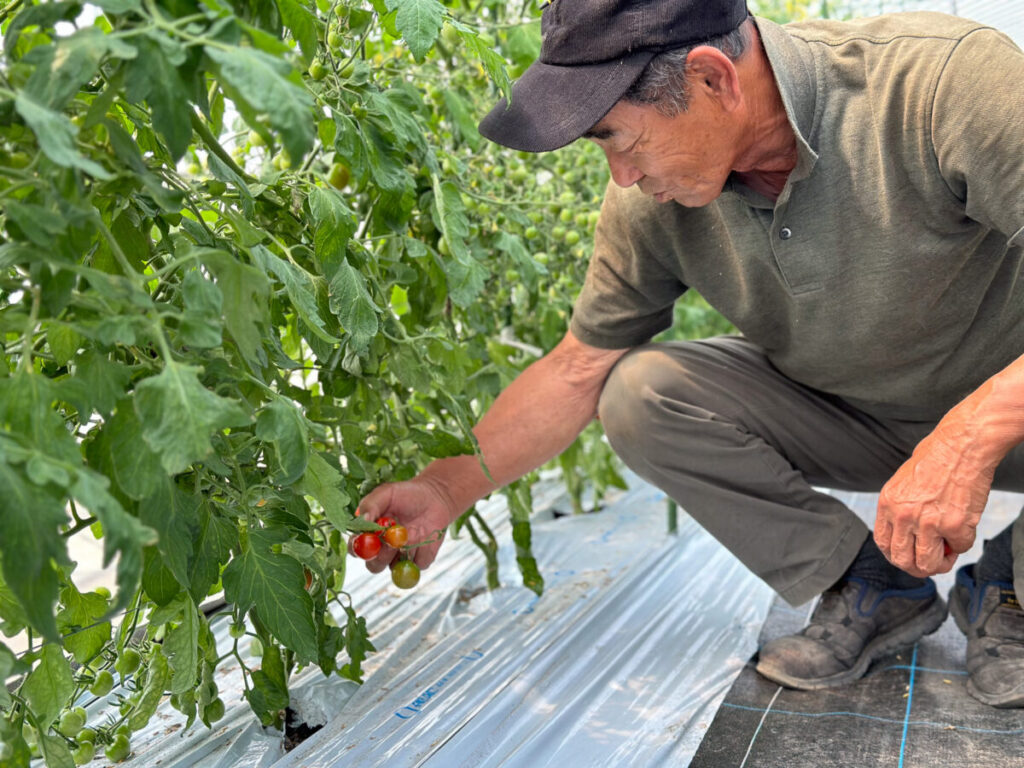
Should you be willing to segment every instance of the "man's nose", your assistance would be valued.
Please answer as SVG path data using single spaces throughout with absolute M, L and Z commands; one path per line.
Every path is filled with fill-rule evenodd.
M 627 188 L 633 185 L 642 178 L 644 174 L 632 164 L 624 154 L 615 152 L 608 150 L 604 150 L 613 180 L 620 187 Z

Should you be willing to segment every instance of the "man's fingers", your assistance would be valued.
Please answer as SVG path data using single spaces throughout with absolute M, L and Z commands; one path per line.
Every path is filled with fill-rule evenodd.
M 892 525 L 886 520 L 875 521 L 874 536 L 876 544 L 880 550 L 887 559 L 891 559 L 890 552 L 892 533 Z

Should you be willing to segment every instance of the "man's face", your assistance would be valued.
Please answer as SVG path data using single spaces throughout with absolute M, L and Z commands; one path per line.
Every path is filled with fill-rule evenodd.
M 644 194 L 652 196 L 659 202 L 674 201 L 688 207 L 700 207 L 708 204 L 718 197 L 737 158 L 739 143 L 734 135 L 735 122 L 697 89 L 688 110 L 672 118 L 660 114 L 653 106 L 619 102 L 588 135 L 605 152 L 614 182 L 623 187 L 637 185 Z

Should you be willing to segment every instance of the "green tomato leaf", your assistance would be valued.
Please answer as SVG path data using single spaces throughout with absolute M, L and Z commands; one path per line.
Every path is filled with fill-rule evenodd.
M 312 453 L 309 458 L 306 470 L 298 487 L 301 492 L 314 498 L 321 506 L 327 518 L 335 528 L 343 533 L 348 531 L 353 517 L 347 512 L 351 499 L 342 488 L 344 482 L 342 476 L 330 463 L 317 453 Z
M 148 598 L 152 600 L 157 606 L 166 606 L 174 600 L 181 592 L 181 587 L 174 575 L 165 565 L 163 556 L 155 546 L 151 546 L 144 549 L 144 562 L 142 576 L 142 586 Z
M 291 538 L 288 531 L 282 528 L 253 528 L 248 531 L 248 540 L 241 554 L 233 559 L 225 569 L 222 575 L 226 598 L 244 611 L 255 605 L 260 618 L 277 639 L 295 652 L 301 661 L 310 662 L 317 658 L 317 635 L 313 619 L 313 600 L 305 590 L 303 568 L 296 560 L 284 554 L 274 554 L 273 547 Z
M 68 582 L 59 593 L 63 607 L 56 616 L 58 629 L 64 637 L 64 648 L 70 652 L 77 663 L 83 664 L 93 659 L 111 638 L 112 628 L 110 621 L 100 621 L 107 613 L 107 599 L 94 592 L 82 594 L 73 583 Z
M 70 325 L 60 324 L 51 324 L 47 329 L 46 333 L 48 346 L 58 364 L 65 365 L 74 357 L 78 350 L 87 340 Z
M 184 344 L 201 349 L 210 349 L 220 346 L 223 332 L 222 317 L 223 297 L 219 288 L 216 284 L 204 278 L 198 270 L 192 270 L 185 277 L 182 287 L 185 308 L 180 327 L 181 340 Z
M 66 37 L 59 38 L 55 45 L 34 48 L 23 60 L 36 66 L 23 91 L 42 104 L 54 110 L 62 109 L 79 88 L 93 78 L 103 58 L 108 55 L 123 59 L 130 59 L 136 57 L 136 49 L 119 38 L 108 36 L 99 27 L 85 27 Z
M 282 281 L 294 308 L 313 333 L 322 340 L 330 344 L 340 343 L 342 340 L 330 334 L 326 329 L 326 324 L 321 316 L 316 302 L 317 282 L 323 284 L 322 279 L 313 277 L 303 270 L 279 258 L 264 246 L 256 245 L 250 252 L 256 262 L 260 264 L 265 271 L 273 273 Z M 315 189 L 318 193 L 323 190 Z
M 172 572 L 182 587 L 189 588 L 192 562 L 194 558 L 194 543 L 200 529 L 198 499 L 183 492 L 166 477 L 155 492 L 140 505 L 140 519 L 158 533 L 156 545 L 163 558 L 165 566 Z
M 314 59 L 318 48 L 316 22 L 315 18 L 305 6 L 297 0 L 277 0 L 277 5 L 284 23 L 291 31 L 293 36 L 302 50 L 304 62 L 308 66 Z
M 377 314 L 381 311 L 374 303 L 367 289 L 364 277 L 353 267 L 346 260 L 337 270 L 331 280 L 329 290 L 330 309 L 350 336 L 352 345 L 358 350 L 364 350 L 379 330 Z
M 183 47 L 173 48 L 175 44 L 163 34 L 153 32 L 135 39 L 139 56 L 130 64 L 128 79 L 128 98 L 135 103 L 144 99 L 149 103 L 153 116 L 153 128 L 162 135 L 173 160 L 179 159 L 187 150 L 192 137 L 190 94 L 177 68 L 184 62 L 185 53 Z
M 170 683 L 171 675 L 170 669 L 166 658 L 162 652 L 157 651 L 151 654 L 146 670 L 146 676 L 141 695 L 131 713 L 128 719 L 128 725 L 132 731 L 141 730 L 149 721 L 155 712 L 165 691 Z
M 79 169 L 101 180 L 108 180 L 114 177 L 97 163 L 82 156 L 77 150 L 75 143 L 77 129 L 67 117 L 36 102 L 24 92 L 19 92 L 15 100 L 15 108 L 36 135 L 41 150 L 56 164 L 63 167 Z
M 55 640 L 59 637 L 52 610 L 57 598 L 58 585 L 56 572 L 51 564 L 51 560 L 65 564 L 69 562 L 64 539 L 58 535 L 58 527 L 67 521 L 64 499 L 50 491 L 48 487 L 40 487 L 29 484 L 17 470 L 8 464 L 0 462 L 0 530 L 4 531 L 0 539 L 0 547 L 4 580 L 19 602 L 29 623 L 46 639 Z
M 170 685 L 171 694 L 180 694 L 193 689 L 197 682 L 200 657 L 199 634 L 201 620 L 196 605 L 187 594 L 183 599 L 181 621 L 168 630 L 162 645 L 162 652 L 167 656 L 172 673 Z
M 0 679 L 5 681 L 16 675 L 18 675 L 28 671 L 28 666 L 17 658 L 13 652 L 4 644 L 0 642 Z M 13 701 L 8 690 L 6 685 L 0 685 L 0 707 L 9 707 Z
M 75 686 L 71 668 L 59 645 L 50 642 L 43 647 L 39 663 L 27 677 L 21 689 L 21 693 L 26 699 L 39 721 L 40 726 L 44 729 L 54 722 L 62 710 L 69 702 L 75 690 Z
M 357 616 L 351 606 L 346 605 L 345 608 L 348 618 L 345 630 L 345 648 L 348 653 L 350 661 L 339 670 L 339 675 L 357 682 L 363 682 L 361 665 L 369 653 L 376 650 L 369 639 L 365 618 Z
M 142 548 L 155 540 L 155 531 L 127 513 L 118 501 L 108 491 L 109 482 L 108 478 L 90 470 L 82 469 L 78 473 L 70 493 L 99 520 L 103 528 L 103 567 L 109 565 L 115 555 L 119 556 L 116 572 L 117 594 L 109 613 L 114 613 L 126 607 L 134 592 L 141 575 L 142 565 Z
M 421 62 L 434 44 L 442 25 L 446 10 L 439 0 L 387 0 L 386 4 L 389 11 L 397 10 L 395 24 L 417 61 Z
M 224 321 L 243 358 L 254 368 L 266 365 L 266 353 L 263 348 L 263 340 L 265 329 L 271 326 L 268 310 L 270 295 L 270 283 L 264 272 L 252 266 L 240 262 L 227 252 L 211 249 L 199 249 L 199 258 L 215 276 L 223 298 Z
M 212 451 L 211 436 L 217 430 L 248 423 L 251 418 L 239 402 L 217 395 L 204 387 L 197 376 L 201 368 L 180 364 L 172 360 L 165 360 L 163 372 L 144 380 L 136 386 L 134 396 L 135 408 L 142 425 L 143 437 L 151 449 L 160 456 L 162 466 L 167 474 L 176 474 L 185 470 L 193 463 L 206 457 Z
M 219 580 L 221 566 L 229 560 L 231 547 L 237 546 L 239 538 L 237 528 L 214 511 L 208 502 L 204 501 L 200 506 L 199 518 L 200 530 L 195 542 L 195 554 L 189 590 L 194 600 L 198 603 L 205 599 L 213 585 Z
M 467 440 L 456 436 L 442 429 L 427 430 L 415 427 L 411 431 L 413 438 L 419 447 L 433 458 L 443 458 L 462 455 L 474 454 L 474 446 Z
M 47 768 L 75 768 L 75 762 L 65 739 L 59 735 L 51 734 L 43 734 L 38 742 Z
M 314 137 L 314 121 L 311 114 L 312 100 L 305 88 L 289 79 L 292 69 L 285 61 L 253 48 L 236 48 L 224 49 L 207 46 L 204 50 L 211 59 L 218 64 L 223 78 L 232 85 L 236 93 L 256 112 L 267 113 L 272 126 L 281 134 L 284 145 L 293 161 L 301 159 L 312 146 Z
M 309 438 L 305 420 L 298 409 L 283 399 L 274 399 L 257 415 L 255 434 L 259 439 L 273 444 L 275 465 L 274 482 L 281 485 L 290 485 L 302 477 L 306 469 L 309 457 Z

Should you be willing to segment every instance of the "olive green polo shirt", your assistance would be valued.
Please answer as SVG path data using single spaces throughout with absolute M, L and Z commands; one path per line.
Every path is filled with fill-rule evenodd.
M 936 418 L 1024 351 L 1024 55 L 1005 35 L 977 23 L 936 13 L 908 13 L 847 22 L 815 21 L 780 26 L 761 18 L 756 21 L 798 143 L 798 163 L 775 204 L 731 177 L 719 199 L 701 209 L 658 203 L 638 190 L 609 186 L 596 232 L 595 250 L 570 326 L 583 342 L 606 349 L 640 345 L 672 324 L 672 304 L 691 285 L 792 379 L 842 397 L 873 413 L 912 420 Z

